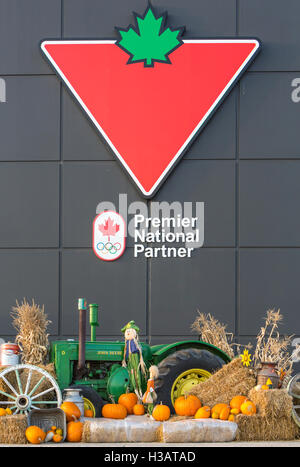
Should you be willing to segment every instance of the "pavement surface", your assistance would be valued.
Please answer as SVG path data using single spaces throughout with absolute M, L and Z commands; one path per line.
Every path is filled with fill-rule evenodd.
M 111 444 L 103 443 L 68 443 L 56 444 L 50 443 L 37 446 L 31 445 L 6 445 L 0 444 L 0 447 L 17 447 L 40 448 L 84 448 L 88 447 L 109 448 L 124 448 L 130 450 L 130 448 L 158 448 L 157 451 L 161 448 L 169 448 L 170 452 L 173 447 L 177 449 L 188 447 L 192 448 L 206 447 L 210 448 L 223 447 L 227 448 L 246 447 L 300 447 L 300 440 L 296 441 L 261 442 L 238 442 L 216 443 L 192 443 L 188 444 L 184 443 L 180 444 L 164 443 L 115 443 Z

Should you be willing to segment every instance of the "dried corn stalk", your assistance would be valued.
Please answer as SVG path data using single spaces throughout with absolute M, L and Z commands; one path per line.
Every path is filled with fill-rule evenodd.
M 13 324 L 18 333 L 16 340 L 22 351 L 22 362 L 27 364 L 40 365 L 45 364 L 47 356 L 49 343 L 48 339 L 47 328 L 51 322 L 48 319 L 43 306 L 41 307 L 32 300 L 32 304 L 30 304 L 24 299 L 20 305 L 17 301 L 16 303 L 17 307 L 13 307 L 12 318 L 13 316 Z
M 267 311 L 267 315 L 265 319 L 265 325 L 261 328 L 257 338 L 256 348 L 254 354 L 254 363 L 257 365 L 262 362 L 268 362 L 277 363 L 278 369 L 284 371 L 287 376 L 291 374 L 293 362 L 290 353 L 288 349 L 291 344 L 292 336 L 287 336 L 281 337 L 278 330 L 279 325 L 282 321 L 283 317 L 280 313 L 280 308 L 276 311 L 273 309 Z
M 198 311 L 198 315 L 191 327 L 193 331 L 197 332 L 197 333 L 202 341 L 213 345 L 219 348 L 227 354 L 230 358 L 234 358 L 234 347 L 238 345 L 233 342 L 233 334 L 226 332 L 226 325 L 222 324 L 217 320 L 210 314 L 203 314 Z

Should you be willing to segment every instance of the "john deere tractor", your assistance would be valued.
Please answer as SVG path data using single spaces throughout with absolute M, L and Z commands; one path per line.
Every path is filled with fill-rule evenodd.
M 88 311 L 84 299 L 79 299 L 79 340 L 55 341 L 51 343 L 50 359 L 55 365 L 59 388 L 63 390 L 70 387 L 80 388 L 85 401 L 85 408 L 92 410 L 95 416 L 100 416 L 103 404 L 112 399 L 117 401 L 119 396 L 127 390 L 131 390 L 128 371 L 122 364 L 124 349 L 124 342 L 118 342 L 96 341 L 96 329 L 98 325 L 98 305 L 94 304 L 89 305 L 89 320 L 91 328 L 91 336 L 90 341 L 86 341 L 86 315 Z M 209 378 L 211 374 L 230 361 L 229 356 L 215 346 L 196 340 L 189 340 L 166 345 L 162 344 L 151 346 L 145 343 L 141 344 L 144 362 L 148 368 L 152 365 L 157 365 L 159 369 L 159 377 L 155 384 L 158 400 L 172 407 L 176 398 L 190 390 L 192 386 Z M 146 388 L 146 381 L 142 382 Z

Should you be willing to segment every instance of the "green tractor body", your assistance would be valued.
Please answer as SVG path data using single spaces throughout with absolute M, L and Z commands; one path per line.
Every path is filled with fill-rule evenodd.
M 91 341 L 85 341 L 85 311 L 79 309 L 80 313 L 79 340 L 52 341 L 50 352 L 50 361 L 54 363 L 59 387 L 63 390 L 71 386 L 80 388 L 86 401 L 95 400 L 91 405 L 87 404 L 87 408 L 97 406 L 97 400 L 110 401 L 117 401 L 120 395 L 128 390 L 134 390 L 130 386 L 130 380 L 127 368 L 122 366 L 124 351 L 124 341 L 96 341 L 95 328 L 98 324 L 96 305 L 90 305 Z M 145 343 L 141 343 L 143 358 L 147 369 L 152 365 L 159 366 L 159 376 L 155 386 L 158 395 L 157 399 L 173 407 L 175 398 L 190 390 L 192 386 L 206 379 L 214 372 L 230 361 L 229 356 L 215 346 L 196 340 L 189 340 L 166 345 L 157 345 L 151 346 Z M 146 389 L 147 381 L 143 380 L 144 389 Z M 95 409 L 95 413 L 99 415 L 101 411 Z

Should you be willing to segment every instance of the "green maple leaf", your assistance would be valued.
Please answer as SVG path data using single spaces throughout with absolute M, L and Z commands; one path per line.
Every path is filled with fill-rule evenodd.
M 143 17 L 136 15 L 136 30 L 131 26 L 126 30 L 117 27 L 120 37 L 116 44 L 131 56 L 128 63 L 144 62 L 144 66 L 152 67 L 155 61 L 167 63 L 171 63 L 168 56 L 173 51 L 183 43 L 180 37 L 184 28 L 179 28 L 175 30 L 168 28 L 164 28 L 166 14 L 156 17 L 150 5 L 149 5 Z

